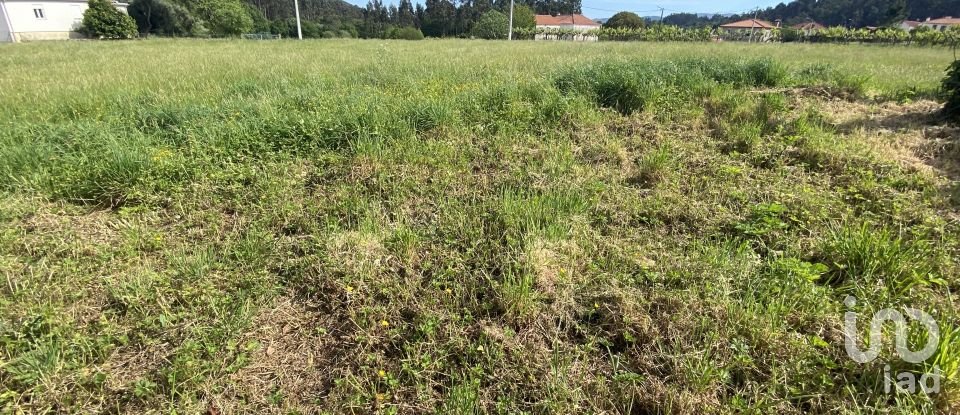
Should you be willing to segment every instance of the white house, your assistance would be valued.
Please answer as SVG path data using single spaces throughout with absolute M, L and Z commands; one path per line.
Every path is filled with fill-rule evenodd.
M 940 18 L 936 19 L 928 19 L 920 24 L 922 26 L 927 26 L 932 28 L 933 30 L 942 31 L 946 30 L 949 27 L 954 26 L 960 24 L 960 18 L 954 18 L 950 16 Z
M 589 33 L 599 29 L 601 25 L 595 21 L 587 17 L 580 14 L 574 14 L 570 15 L 536 15 L 535 20 L 538 33 L 535 37 L 535 40 L 563 40 L 586 41 L 598 41 L 597 35 Z
M 87 0 L 0 0 L 0 42 L 15 42 L 41 40 L 56 40 L 83 37 L 77 32 L 82 21 L 84 12 L 88 7 Z M 126 13 L 127 3 L 114 2 L 115 7 Z

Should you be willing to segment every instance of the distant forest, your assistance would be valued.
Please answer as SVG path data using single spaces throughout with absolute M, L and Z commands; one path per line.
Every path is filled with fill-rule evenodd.
M 305 37 L 354 37 L 375 38 L 386 37 L 394 28 L 417 28 L 426 36 L 442 37 L 467 35 L 483 14 L 491 10 L 507 11 L 509 0 L 429 0 L 414 6 L 411 0 L 401 0 L 395 4 L 384 4 L 382 0 L 372 0 L 364 7 L 358 7 L 341 0 L 299 0 L 303 33 Z M 133 0 L 128 10 L 136 20 L 141 33 L 149 35 L 174 36 L 231 36 L 243 33 L 273 33 L 293 38 L 297 35 L 293 0 Z M 526 6 L 536 14 L 581 13 L 581 0 L 517 0 L 516 4 Z
M 375 38 L 388 37 L 398 29 L 407 29 L 433 37 L 453 37 L 468 36 L 483 14 L 493 10 L 507 12 L 509 0 L 427 0 L 415 6 L 411 0 L 401 0 L 394 4 L 385 4 L 383 0 L 370 0 L 366 7 L 358 7 L 341 0 L 300 0 L 303 33 L 305 37 L 352 37 Z M 293 0 L 132 0 L 129 10 L 137 22 L 140 32 L 149 35 L 174 36 L 233 36 L 243 33 L 270 33 L 293 37 L 297 35 Z M 867 26 L 893 26 L 905 19 L 919 20 L 960 14 L 960 0 L 798 0 L 757 11 L 757 17 L 771 21 L 780 20 L 786 25 L 814 20 L 828 26 L 862 27 Z M 713 26 L 735 20 L 753 17 L 753 13 L 707 17 L 686 13 L 665 16 L 663 23 L 684 27 L 700 27 Z M 581 12 L 581 0 L 516 0 L 518 4 L 537 14 L 565 14 Z

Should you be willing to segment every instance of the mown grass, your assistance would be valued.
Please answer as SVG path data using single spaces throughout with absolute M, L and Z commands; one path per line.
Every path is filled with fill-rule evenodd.
M 931 103 L 910 101 L 931 96 L 951 56 L 943 49 L 823 45 L 502 43 L 473 41 L 383 42 L 372 41 L 258 42 L 163 40 L 141 42 L 28 44 L 2 47 L 0 87 L 0 271 L 0 406 L 10 412 L 543 413 L 689 413 L 924 412 L 957 409 L 958 321 L 951 293 L 957 290 L 956 129 L 931 121 Z M 842 318 L 846 296 L 855 295 L 862 316 L 885 307 L 916 307 L 934 314 L 946 336 L 932 361 L 913 366 L 897 363 L 891 347 L 873 364 L 857 365 L 843 351 Z M 944 393 L 931 396 L 882 393 L 885 362 L 920 373 L 936 362 L 948 375 Z M 896 113 L 878 120 L 866 115 L 882 109 Z

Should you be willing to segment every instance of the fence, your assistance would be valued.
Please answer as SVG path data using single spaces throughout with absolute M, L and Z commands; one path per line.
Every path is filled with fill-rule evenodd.
M 240 36 L 244 39 L 253 40 L 277 40 L 281 39 L 281 35 L 277 34 L 265 33 L 252 33 L 248 34 L 243 34 Z

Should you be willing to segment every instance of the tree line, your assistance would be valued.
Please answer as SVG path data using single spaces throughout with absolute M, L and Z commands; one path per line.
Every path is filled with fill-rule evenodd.
M 760 12 L 761 17 L 771 21 L 779 19 L 788 24 L 798 23 L 806 21 L 815 21 L 827 26 L 840 26 L 856 28 L 871 26 L 878 27 L 898 25 L 903 20 L 921 20 L 954 15 L 960 12 L 960 0 L 797 0 L 786 4 L 781 3 Z
M 352 5 L 342 0 L 300 0 L 301 27 L 304 37 L 420 38 L 424 36 L 439 37 L 477 37 L 492 38 L 507 37 L 506 17 L 509 12 L 509 0 L 427 0 L 422 4 L 413 4 L 411 0 L 401 0 L 396 4 L 386 4 L 381 0 L 372 0 L 363 8 Z M 128 9 L 142 35 L 214 37 L 225 37 L 248 33 L 270 33 L 290 37 L 297 35 L 293 0 L 132 0 Z M 535 14 L 560 14 L 581 13 L 581 0 L 517 0 L 515 10 L 515 27 L 533 28 Z

